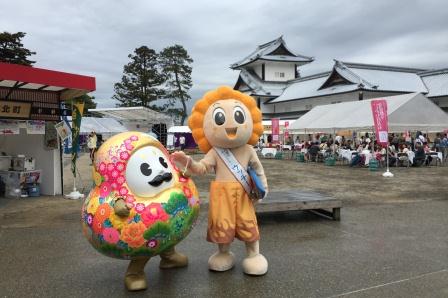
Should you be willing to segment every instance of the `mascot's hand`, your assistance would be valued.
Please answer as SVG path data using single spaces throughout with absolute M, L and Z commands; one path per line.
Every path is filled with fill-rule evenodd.
M 130 210 L 129 206 L 127 206 L 123 198 L 117 198 L 114 205 L 114 213 L 121 217 L 128 217 L 130 213 Z
M 171 154 L 172 161 L 175 163 L 178 168 L 185 168 L 186 165 L 190 157 L 186 155 L 183 151 L 176 151 Z

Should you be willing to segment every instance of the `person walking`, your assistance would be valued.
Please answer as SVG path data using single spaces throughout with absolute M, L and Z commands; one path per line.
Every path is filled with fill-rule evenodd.
M 184 150 L 186 146 L 185 143 L 185 137 L 186 136 L 182 135 L 179 137 L 179 141 L 182 152 Z
M 95 131 L 93 131 L 89 134 L 88 138 L 87 145 L 89 149 L 90 153 L 91 165 L 93 164 L 95 152 L 97 148 L 97 137 Z

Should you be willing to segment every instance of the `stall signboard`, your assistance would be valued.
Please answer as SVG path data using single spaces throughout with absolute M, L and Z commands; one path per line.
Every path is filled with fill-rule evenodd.
M 45 123 L 45 134 L 44 139 L 45 149 L 48 150 L 53 150 L 58 149 L 58 137 L 57 132 L 55 128 L 55 124 L 53 122 L 47 121 Z
M 67 122 L 65 121 L 61 121 L 55 125 L 55 128 L 60 138 L 64 141 L 68 138 L 71 133 L 71 129 Z
M 0 118 L 12 118 L 25 119 L 29 119 L 31 110 L 31 103 L 29 102 L 12 101 L 0 100 Z
M 274 143 L 278 143 L 279 141 L 279 119 L 277 118 L 273 118 L 272 120 L 271 118 L 272 132 L 272 142 Z
M 27 135 L 28 134 L 45 134 L 45 121 L 41 120 L 30 120 L 26 122 Z

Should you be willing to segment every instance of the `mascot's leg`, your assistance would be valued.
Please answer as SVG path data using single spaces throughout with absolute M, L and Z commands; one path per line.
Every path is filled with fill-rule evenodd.
M 160 254 L 161 259 L 159 267 L 163 269 L 168 269 L 173 268 L 184 267 L 188 265 L 188 260 L 187 256 L 184 255 L 177 252 L 176 252 L 174 247 L 171 248 L 166 250 L 161 253 Z
M 246 242 L 247 257 L 244 259 L 242 264 L 244 272 L 249 275 L 263 275 L 267 273 L 268 267 L 268 263 L 265 257 L 259 253 L 259 240 L 254 242 Z
M 208 263 L 209 265 L 209 269 L 213 271 L 226 271 L 232 268 L 233 268 L 235 262 L 234 261 L 234 256 L 232 252 L 230 252 L 230 244 L 218 244 L 218 246 L 219 250 L 209 258 Z
M 146 264 L 150 258 L 148 257 L 141 257 L 131 260 L 126 273 L 125 280 L 125 284 L 126 288 L 130 291 L 134 291 L 143 290 L 147 288 L 146 276 L 145 275 L 144 268 Z

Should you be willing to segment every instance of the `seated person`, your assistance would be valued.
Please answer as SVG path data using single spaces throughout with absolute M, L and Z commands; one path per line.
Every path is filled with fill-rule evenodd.
M 352 156 L 351 163 L 350 162 L 350 167 L 357 166 L 361 166 L 365 164 L 365 156 L 360 154 L 355 154 L 357 155 Z
M 416 151 L 415 156 L 413 162 L 413 166 L 420 166 L 424 163 L 426 158 L 424 149 L 422 145 L 419 144 L 421 143 L 416 143 Z
M 389 160 L 389 165 L 394 166 L 392 165 L 396 165 L 397 161 L 395 149 L 395 147 L 396 146 L 393 145 L 389 146 L 388 158 Z
M 309 157 L 309 158 L 311 161 L 315 161 L 317 160 L 317 156 L 319 151 L 319 147 L 317 143 L 318 142 L 314 142 L 310 147 L 308 151 Z
M 426 165 L 427 165 L 431 164 L 432 160 L 433 159 L 431 155 L 428 154 L 431 152 L 431 151 L 429 146 L 427 142 L 425 142 L 423 143 L 423 147 L 426 157 Z

